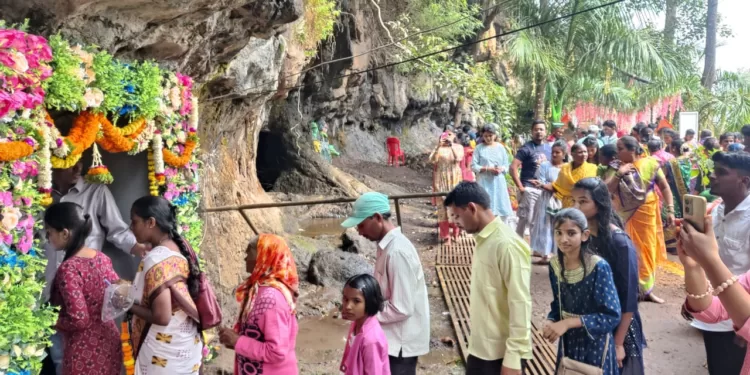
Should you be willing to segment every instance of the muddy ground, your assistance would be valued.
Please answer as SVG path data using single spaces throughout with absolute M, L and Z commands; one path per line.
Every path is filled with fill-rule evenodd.
M 648 344 L 645 354 L 646 374 L 706 375 L 704 347 L 699 333 L 680 317 L 680 306 L 684 299 L 681 277 L 662 270 L 659 274 L 657 293 L 667 301 L 663 306 L 644 302 L 640 306 Z M 426 356 L 420 358 L 418 374 L 464 374 L 462 358 L 456 345 L 446 345 L 443 341 L 457 340 L 438 281 L 435 266 L 438 245 L 436 231 L 435 212 L 428 199 L 402 202 L 403 231 L 416 246 L 423 264 L 428 286 L 431 315 L 431 352 Z M 338 318 L 334 306 L 340 297 L 340 291 L 304 283 L 301 291 L 300 304 L 308 307 L 300 320 L 297 342 L 297 354 L 301 374 L 337 374 L 348 330 L 349 323 Z M 353 175 L 372 188 L 390 194 L 426 192 L 431 190 L 431 182 L 429 173 L 403 167 L 394 168 L 375 163 L 361 162 L 344 163 L 337 160 L 338 167 Z M 540 327 L 545 319 L 552 298 L 546 266 L 534 265 L 532 277 L 533 319 Z M 335 219 L 331 219 L 306 234 L 335 244 L 339 241 Z M 231 370 L 231 351 L 225 350 L 216 366 Z

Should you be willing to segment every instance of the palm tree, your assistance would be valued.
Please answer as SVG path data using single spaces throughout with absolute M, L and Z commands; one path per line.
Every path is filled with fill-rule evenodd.
M 559 114 L 563 107 L 588 98 L 600 98 L 605 103 L 624 105 L 623 100 L 631 95 L 626 93 L 627 83 L 634 77 L 647 81 L 675 79 L 681 68 L 676 58 L 662 42 L 661 35 L 649 28 L 636 28 L 632 18 L 645 16 L 628 12 L 627 4 L 618 4 L 586 13 L 553 24 L 545 34 L 535 31 L 517 34 L 509 44 L 509 55 L 521 76 L 538 80 L 540 75 L 546 75 L 549 90 L 546 95 L 554 113 Z M 559 1 L 549 3 L 549 18 L 600 5 L 603 1 L 585 0 Z M 519 8 L 523 11 L 522 22 L 538 22 L 541 14 L 535 0 L 520 0 L 525 4 Z M 592 81 L 571 89 L 573 84 L 581 84 L 586 80 Z M 540 41 L 528 41 L 532 38 L 544 39 Z M 616 100 L 605 96 L 618 96 Z M 580 91 L 591 88 L 592 92 Z M 597 79 L 602 84 L 596 86 Z

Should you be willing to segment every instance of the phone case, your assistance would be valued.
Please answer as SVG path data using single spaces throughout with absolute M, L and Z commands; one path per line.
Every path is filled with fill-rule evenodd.
M 685 195 L 683 198 L 683 218 L 699 231 L 703 233 L 705 231 L 704 220 L 707 210 L 707 202 L 704 197 L 692 195 Z

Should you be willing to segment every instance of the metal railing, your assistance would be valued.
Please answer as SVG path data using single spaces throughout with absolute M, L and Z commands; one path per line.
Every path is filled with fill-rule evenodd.
M 230 206 L 223 206 L 203 209 L 201 212 L 206 213 L 221 212 L 238 211 L 250 227 L 253 232 L 258 236 L 259 232 L 250 219 L 245 210 L 287 207 L 315 205 L 330 204 L 350 203 L 354 202 L 358 198 L 344 197 L 330 199 L 305 201 L 287 202 L 264 203 Z M 396 195 L 389 196 L 388 199 L 394 201 L 396 217 L 398 226 L 402 226 L 402 222 L 400 204 L 400 200 L 440 197 L 448 196 L 448 192 L 433 192 L 431 193 L 423 193 Z

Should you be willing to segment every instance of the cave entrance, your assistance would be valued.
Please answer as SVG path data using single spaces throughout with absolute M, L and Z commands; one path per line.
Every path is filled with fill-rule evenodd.
M 256 167 L 258 180 L 265 191 L 269 192 L 273 190 L 277 179 L 281 176 L 282 172 L 291 169 L 291 164 L 287 157 L 286 146 L 284 142 L 282 134 L 266 130 L 260 132 L 259 136 L 256 161 Z

